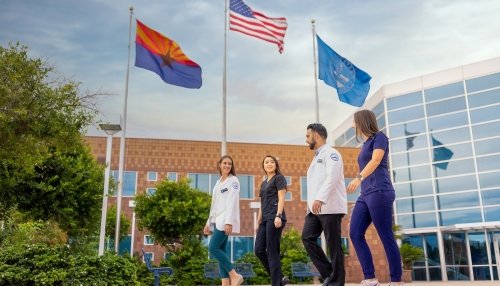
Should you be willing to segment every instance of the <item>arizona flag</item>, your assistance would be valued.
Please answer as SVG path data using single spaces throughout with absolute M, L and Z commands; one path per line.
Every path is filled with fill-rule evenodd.
M 137 24 L 136 37 L 136 55 L 135 66 L 143 68 L 154 72 L 160 76 L 164 82 L 174 85 L 189 88 L 200 88 L 202 84 L 202 80 L 201 75 L 202 71 L 200 66 L 185 55 L 177 43 L 145 25 L 136 19 Z

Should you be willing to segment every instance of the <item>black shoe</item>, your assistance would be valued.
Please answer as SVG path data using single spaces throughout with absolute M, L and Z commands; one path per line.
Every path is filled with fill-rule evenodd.
M 323 283 L 322 286 L 328 286 L 332 280 L 331 276 L 328 276 L 330 277 L 325 278 Z

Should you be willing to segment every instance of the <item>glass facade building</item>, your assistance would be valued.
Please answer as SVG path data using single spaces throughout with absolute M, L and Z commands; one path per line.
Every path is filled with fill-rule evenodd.
M 413 264 L 413 280 L 499 280 L 500 258 L 499 250 L 500 236 L 500 57 L 490 60 L 418 77 L 384 86 L 367 100 L 363 108 L 372 110 L 377 116 L 379 128 L 385 132 L 390 139 L 390 162 L 392 179 L 396 192 L 395 211 L 394 215 L 395 223 L 401 226 L 404 234 L 403 243 L 408 243 L 422 248 L 426 258 Z M 361 147 L 355 137 L 351 116 L 332 133 L 335 146 Z

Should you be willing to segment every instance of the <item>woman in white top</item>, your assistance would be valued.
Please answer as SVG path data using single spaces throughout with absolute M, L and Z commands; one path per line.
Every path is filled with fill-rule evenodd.
M 213 190 L 210 214 L 203 231 L 205 235 L 212 234 L 209 244 L 209 252 L 218 262 L 222 282 L 222 286 L 239 286 L 243 281 L 243 277 L 236 272 L 225 251 L 229 235 L 233 233 L 240 233 L 239 199 L 240 185 L 235 173 L 235 170 L 232 158 L 225 154 L 218 162 L 218 166 L 221 177 L 216 183 Z

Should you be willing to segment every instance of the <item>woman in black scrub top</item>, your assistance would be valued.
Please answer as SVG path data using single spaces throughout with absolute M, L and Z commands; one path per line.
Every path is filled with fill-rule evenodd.
M 281 269 L 280 252 L 280 241 L 282 232 L 286 222 L 286 215 L 284 210 L 285 194 L 287 190 L 287 183 L 285 177 L 281 174 L 278 161 L 274 156 L 268 155 L 264 157 L 262 164 L 263 169 L 266 174 L 266 178 L 262 183 L 260 191 L 261 205 L 258 216 L 258 227 L 256 231 L 255 248 L 255 253 L 262 263 L 271 278 L 271 286 L 277 286 L 285 285 L 290 281 L 283 274 Z

